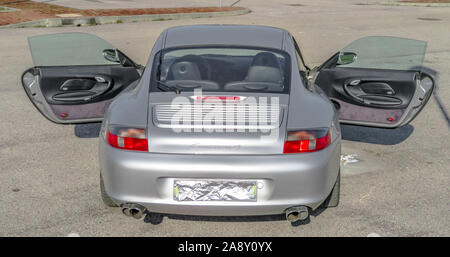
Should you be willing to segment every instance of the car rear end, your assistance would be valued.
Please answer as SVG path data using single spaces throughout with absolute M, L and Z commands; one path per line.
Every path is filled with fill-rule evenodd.
M 149 211 L 162 213 L 198 215 L 238 216 L 272 214 L 278 214 L 293 206 L 307 206 L 313 209 L 317 208 L 327 197 L 330 193 L 336 180 L 339 169 L 340 142 L 336 140 L 327 148 L 317 152 L 297 154 L 249 155 L 214 155 L 174 154 L 135 152 L 117 149 L 102 141 L 100 143 L 102 173 L 108 195 L 119 204 L 130 203 L 137 203 L 146 207 Z M 175 181 L 187 181 L 197 180 L 202 181 L 245 182 L 255 183 L 257 188 L 256 197 L 239 200 L 227 200 L 203 199 L 198 201 L 194 199 L 178 200 L 174 191 Z
M 154 213 L 231 216 L 278 214 L 289 212 L 301 213 L 318 207 L 330 194 L 338 178 L 340 163 L 340 137 L 339 126 L 331 103 L 317 94 L 298 88 L 303 85 L 297 73 L 291 72 L 291 56 L 286 52 L 269 48 L 212 46 L 175 49 L 162 51 L 154 56 L 152 71 L 147 71 L 151 76 L 147 107 L 147 126 L 135 126 L 128 124 L 112 123 L 106 116 L 102 129 L 100 144 L 100 165 L 106 193 L 115 202 L 123 207 L 126 214 L 147 210 Z
M 276 111 L 280 116 L 276 123 L 264 133 L 257 123 L 252 132 L 225 132 L 230 128 L 223 124 L 221 132 L 205 132 L 202 128 L 198 133 L 194 124 L 176 124 L 177 132 L 169 122 L 181 109 L 174 108 L 177 112 L 167 107 L 175 95 L 168 93 L 156 93 L 150 96 L 149 120 L 147 128 L 134 128 L 106 124 L 102 132 L 104 139 L 100 140 L 100 161 L 103 179 L 109 196 L 119 204 L 134 203 L 143 206 L 151 212 L 198 215 L 257 215 L 283 213 L 289 208 L 297 206 L 306 206 L 312 209 L 317 208 L 329 195 L 337 178 L 340 162 L 340 140 L 338 130 L 335 126 L 287 131 L 288 111 L 288 95 L 278 95 L 279 107 L 274 111 L 267 111 L 267 116 Z M 180 112 L 195 111 L 194 102 L 186 93 L 185 100 L 189 98 L 192 102 L 191 109 L 185 109 Z M 239 96 L 231 95 L 233 99 L 246 97 L 242 92 Z

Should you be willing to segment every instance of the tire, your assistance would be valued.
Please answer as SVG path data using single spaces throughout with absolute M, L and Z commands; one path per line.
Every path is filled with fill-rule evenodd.
M 323 207 L 327 208 L 330 207 L 336 207 L 339 205 L 340 193 L 340 173 L 339 171 L 337 179 L 331 193 L 325 201 L 323 205 Z
M 105 190 L 104 182 L 102 177 L 100 174 L 100 185 L 101 197 L 104 204 L 110 207 L 118 207 L 118 205 L 112 201 L 112 200 L 107 194 Z

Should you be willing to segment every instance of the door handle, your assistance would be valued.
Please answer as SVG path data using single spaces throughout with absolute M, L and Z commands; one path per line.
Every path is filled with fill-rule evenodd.
M 402 100 L 394 96 L 395 92 L 387 83 L 374 81 L 363 82 L 359 79 L 355 79 L 344 83 L 344 91 L 352 98 L 356 101 L 369 106 L 375 105 L 376 106 L 393 106 L 402 105 Z
M 365 100 L 351 91 L 349 87 L 356 86 L 358 86 L 360 84 L 361 80 L 357 79 L 344 83 L 344 90 L 346 93 L 357 101 L 363 103 L 365 102 Z
M 94 94 L 89 96 L 85 99 L 83 100 L 87 101 L 96 98 L 105 93 L 112 87 L 113 81 L 112 79 L 106 76 L 102 75 L 95 75 L 94 78 L 97 82 L 94 86 L 90 91 L 95 93 Z
M 77 79 L 69 79 L 64 82 L 59 89 L 61 91 L 67 92 L 74 91 L 89 90 L 93 87 L 96 82 L 95 80 L 87 78 L 79 78 L 81 79 L 75 78 Z
M 391 96 L 395 94 L 395 92 L 393 88 L 387 83 L 383 82 L 364 82 L 359 85 L 362 91 L 367 94 L 371 94 L 386 95 Z
M 67 92 L 57 94 L 52 97 L 54 100 L 64 102 L 70 102 L 89 101 L 98 97 L 109 91 L 113 84 L 113 80 L 107 76 L 101 75 L 95 75 L 94 80 L 90 79 L 83 79 L 84 81 L 79 80 L 81 79 L 74 79 L 66 81 L 60 88 L 61 91 L 65 91 Z M 90 80 L 90 83 L 85 82 Z

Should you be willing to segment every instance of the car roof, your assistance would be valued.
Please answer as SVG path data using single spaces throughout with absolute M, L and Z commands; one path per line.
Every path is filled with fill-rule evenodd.
M 234 45 L 260 47 L 265 47 L 269 48 L 282 49 L 285 30 L 273 27 L 252 25 L 218 25 L 194 25 L 173 27 L 166 30 L 166 32 L 164 48 L 179 47 L 199 45 Z

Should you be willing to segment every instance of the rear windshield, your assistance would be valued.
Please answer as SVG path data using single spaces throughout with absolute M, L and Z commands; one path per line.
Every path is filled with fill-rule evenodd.
M 204 91 L 229 92 L 262 92 L 287 93 L 289 88 L 289 79 L 290 63 L 289 56 L 284 52 L 271 49 L 226 47 L 198 47 L 194 48 L 188 48 L 163 50 L 155 59 L 151 91 L 190 91 L 201 88 Z

